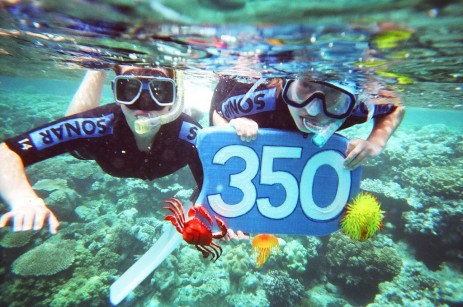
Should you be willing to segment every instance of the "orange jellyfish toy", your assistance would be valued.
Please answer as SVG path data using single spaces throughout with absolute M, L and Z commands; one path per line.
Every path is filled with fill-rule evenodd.
M 253 253 L 257 253 L 256 262 L 256 268 L 260 267 L 266 262 L 272 252 L 277 252 L 280 250 L 278 238 L 273 235 L 269 234 L 259 234 L 254 237 L 252 241 L 252 245 Z

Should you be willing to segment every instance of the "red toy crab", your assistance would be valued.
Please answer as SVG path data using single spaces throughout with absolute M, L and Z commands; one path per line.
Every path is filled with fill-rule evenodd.
M 220 232 L 212 233 L 211 229 L 205 225 L 197 215 L 198 214 L 209 222 L 212 227 L 213 220 L 204 207 L 200 205 L 193 205 L 188 212 L 188 217 L 185 221 L 184 209 L 182 204 L 177 198 L 171 198 L 163 201 L 170 205 L 163 208 L 171 211 L 175 215 L 167 215 L 164 219 L 171 222 L 176 227 L 177 231 L 183 235 L 183 238 L 187 243 L 192 244 L 201 252 L 204 258 L 208 258 L 212 254 L 211 260 L 214 262 L 222 255 L 222 249 L 218 244 L 212 241 L 212 239 L 219 239 L 224 237 L 227 233 L 227 227 L 224 221 L 214 215 L 216 222 L 220 229 Z

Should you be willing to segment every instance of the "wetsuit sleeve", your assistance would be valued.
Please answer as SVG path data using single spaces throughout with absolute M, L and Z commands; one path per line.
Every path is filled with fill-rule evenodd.
M 364 103 L 360 103 L 352 112 L 352 113 L 338 130 L 342 130 L 348 128 L 357 124 L 365 123 L 368 119 L 368 113 L 369 115 L 368 107 Z M 374 104 L 373 118 L 379 118 L 387 115 L 393 112 L 398 106 L 395 104 Z
M 191 171 L 197 185 L 200 189 L 202 187 L 203 177 L 203 171 L 202 166 L 196 146 L 197 137 L 199 130 L 203 128 L 198 122 L 186 114 L 182 114 L 176 122 L 172 123 L 172 125 L 179 125 L 179 132 L 178 137 L 181 145 L 178 149 L 179 151 L 179 155 L 184 157 L 184 160 L 188 165 Z
M 214 91 L 211 102 L 209 116 L 209 122 L 212 127 L 212 120 L 213 112 L 215 111 L 219 112 L 221 110 L 221 106 L 224 100 L 227 98 L 230 91 L 230 84 L 233 80 L 229 77 L 220 77 L 219 81 Z
M 201 190 L 203 182 L 204 177 L 202 165 L 197 152 L 196 147 L 195 148 L 195 152 L 196 153 L 192 154 L 192 158 L 189 163 L 189 166 L 199 190 Z
M 24 165 L 25 166 L 80 148 L 85 144 L 86 140 L 103 137 L 112 134 L 113 128 L 114 114 L 111 113 L 104 115 L 93 117 L 86 113 L 83 113 L 69 117 L 66 117 L 42 126 L 12 138 L 5 140 L 8 147 L 20 156 Z

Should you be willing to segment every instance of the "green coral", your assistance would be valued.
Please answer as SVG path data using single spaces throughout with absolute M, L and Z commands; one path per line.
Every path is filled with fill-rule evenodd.
M 55 243 L 46 242 L 22 255 L 12 263 L 12 269 L 13 273 L 23 276 L 48 276 L 53 275 L 70 267 L 74 261 L 75 247 L 75 241 L 69 240 L 59 241 Z
M 271 270 L 268 274 L 263 276 L 263 284 L 268 298 L 270 302 L 270 306 L 297 306 L 306 296 L 305 292 L 304 287 L 298 279 L 291 278 L 286 271 L 275 270 Z
M 4 227 L 6 228 L 0 230 L 0 246 L 4 247 L 5 248 L 12 248 L 21 247 L 27 245 L 30 241 L 35 232 L 31 231 L 27 231 L 13 232 L 11 231 L 11 227 Z
M 284 262 L 286 268 L 292 273 L 302 273 L 306 271 L 306 266 L 308 262 L 308 252 L 306 248 L 302 244 L 296 240 L 292 240 L 285 245 L 283 249 L 283 253 L 284 257 L 283 264 Z
M 243 248 L 242 244 L 240 244 L 235 246 L 229 250 L 224 250 L 224 252 L 220 259 L 223 264 L 224 268 L 230 273 L 231 278 L 238 279 L 243 276 L 249 271 L 252 266 L 252 261 L 249 253 Z
M 326 258 L 327 264 L 327 275 L 329 281 L 347 289 L 358 289 L 362 288 L 365 295 L 376 292 L 378 284 L 385 281 L 391 280 L 401 272 L 402 264 L 402 259 L 395 249 L 382 245 L 378 247 L 380 243 L 379 239 L 362 242 L 354 241 L 342 234 L 336 233 L 330 237 L 327 248 Z

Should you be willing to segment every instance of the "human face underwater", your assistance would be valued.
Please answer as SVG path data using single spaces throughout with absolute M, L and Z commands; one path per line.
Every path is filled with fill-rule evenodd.
M 154 132 L 159 129 L 153 129 L 157 120 L 167 116 L 169 112 L 172 108 L 176 101 L 176 85 L 173 79 L 173 70 L 162 68 L 144 68 L 128 66 L 116 66 L 116 73 L 117 75 L 112 84 L 116 103 L 120 104 L 122 110 L 131 129 L 135 133 L 140 135 L 150 132 Z
M 312 139 L 315 145 L 322 147 L 329 138 L 342 124 L 351 113 L 356 103 L 356 96 L 344 89 L 328 82 L 308 80 L 287 80 L 282 91 L 282 96 L 283 100 L 288 106 L 289 111 L 296 125 L 300 131 L 308 133 L 314 133 L 315 135 Z

